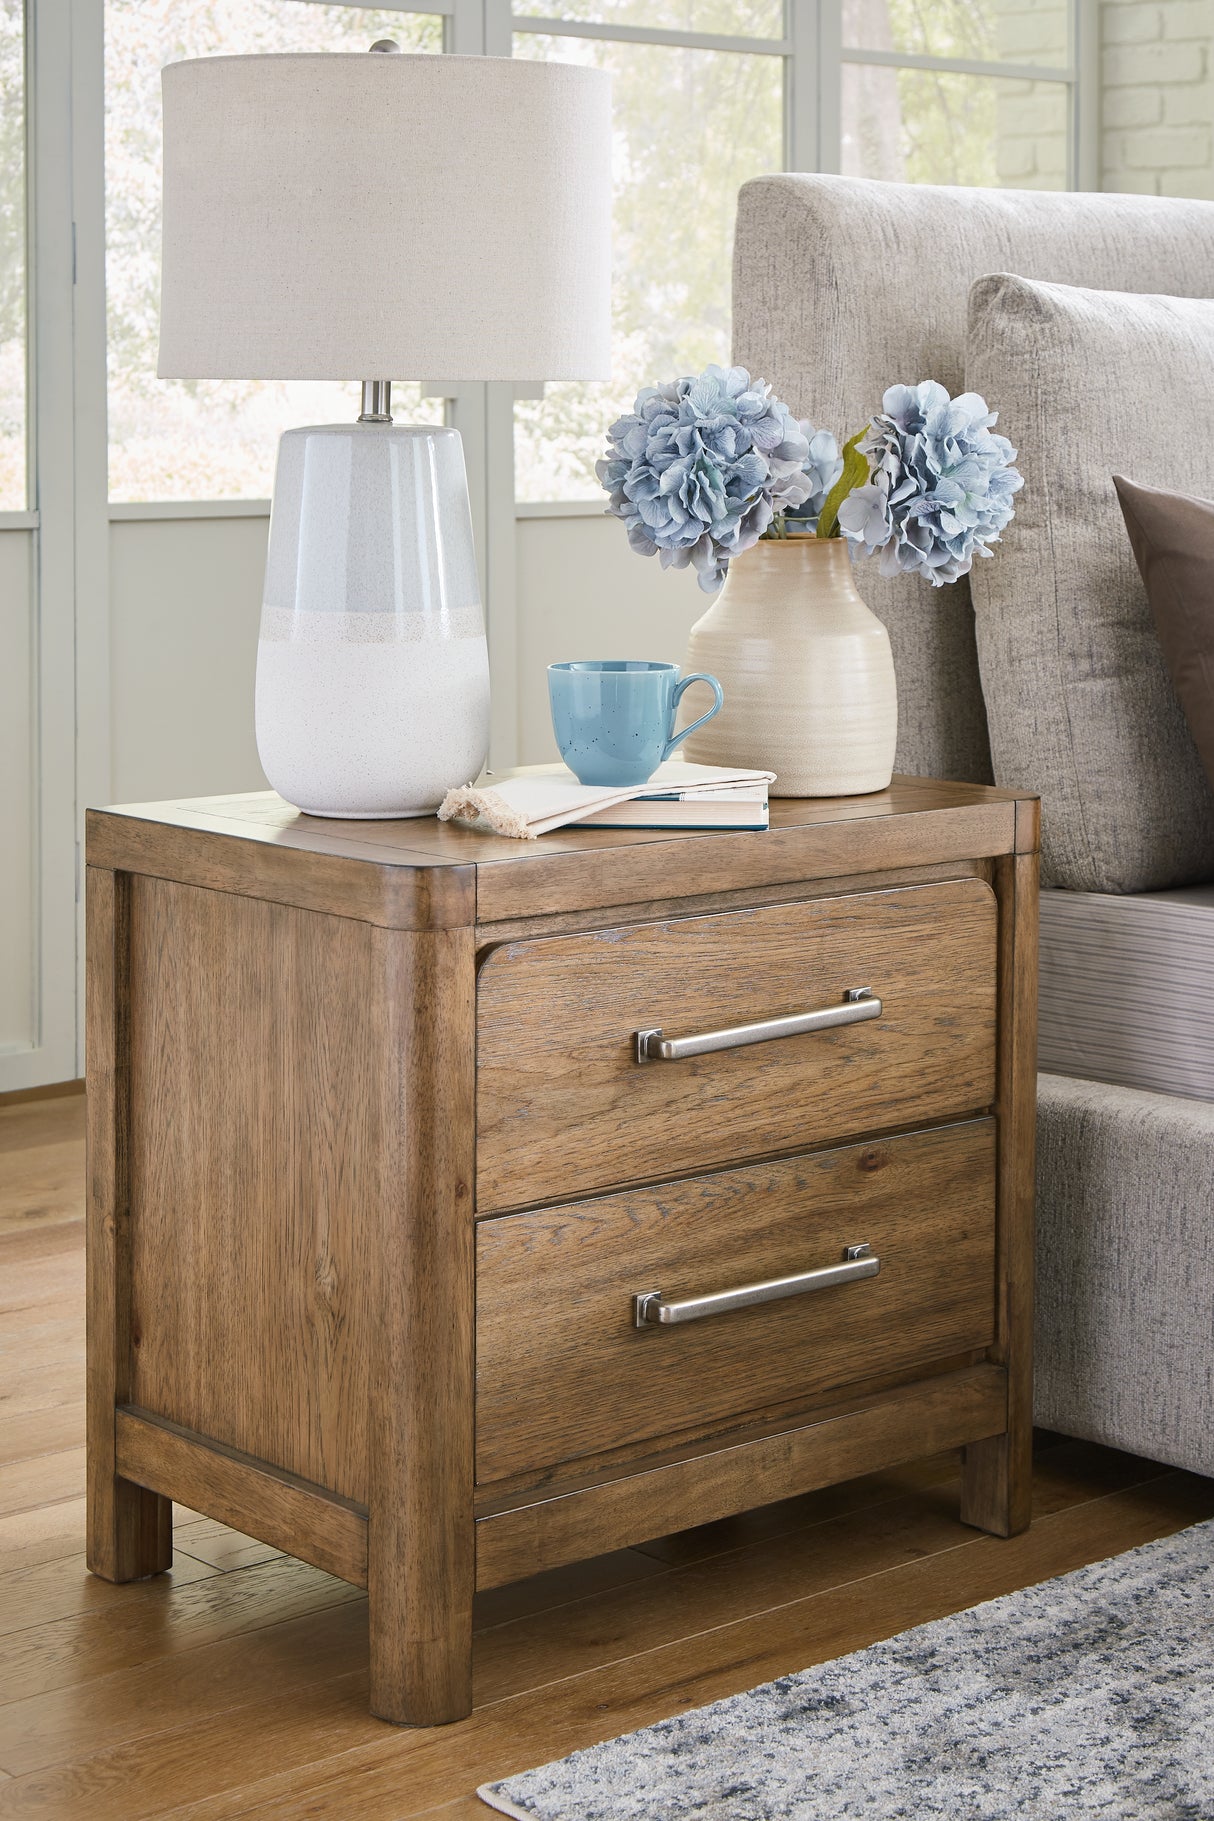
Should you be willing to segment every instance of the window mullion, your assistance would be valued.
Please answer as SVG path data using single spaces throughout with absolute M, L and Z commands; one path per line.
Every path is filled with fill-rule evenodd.
M 821 100 L 824 80 L 819 63 L 818 48 L 820 0 L 786 0 L 786 34 L 792 47 L 786 61 L 784 95 L 785 118 L 784 122 L 785 168 L 790 171 L 815 171 L 819 169 Z
M 1071 145 L 1067 187 L 1079 190 L 1099 190 L 1101 186 L 1101 132 L 1100 33 L 1099 0 L 1070 0 L 1071 61 L 1074 77 L 1071 94 Z
M 839 0 L 818 0 L 816 60 L 819 78 L 818 127 L 818 171 L 825 173 L 840 173 L 842 166 L 842 10 Z
M 38 511 L 34 656 L 36 900 L 34 969 L 36 998 L 33 1053 L 19 1061 L 20 1074 L 0 1072 L 0 1086 L 26 1087 L 76 1074 L 75 607 L 72 235 L 71 14 L 60 0 L 30 0 L 27 11 L 28 55 L 28 332 L 32 340 L 29 422 L 34 452 L 34 491 L 30 504 Z
M 463 443 L 488 632 L 492 685 L 490 761 L 497 768 L 514 764 L 517 754 L 518 657 L 517 653 L 513 441 L 513 386 L 478 382 L 456 385 L 448 407 L 448 421 L 459 430 Z M 462 54 L 510 56 L 512 52 L 512 16 L 510 0 L 456 0 L 445 34 L 445 49 Z

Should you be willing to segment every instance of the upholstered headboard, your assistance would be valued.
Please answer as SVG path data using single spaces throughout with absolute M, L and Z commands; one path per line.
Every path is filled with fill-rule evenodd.
M 1214 297 L 1214 203 L 1074 193 L 1059 194 L 898 185 L 838 177 L 783 175 L 752 180 L 740 191 L 734 261 L 734 359 L 768 381 L 797 413 L 843 438 L 862 426 L 888 384 L 936 378 L 954 393 L 963 389 L 968 291 L 976 277 L 998 272 L 1097 289 Z M 890 629 L 899 685 L 898 770 L 989 782 L 991 771 L 967 580 L 939 590 L 915 578 L 881 579 L 873 562 L 861 573 L 864 598 Z

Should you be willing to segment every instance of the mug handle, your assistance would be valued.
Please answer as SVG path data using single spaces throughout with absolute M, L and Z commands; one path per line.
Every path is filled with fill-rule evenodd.
M 680 679 L 673 692 L 671 715 L 672 724 L 677 715 L 679 704 L 686 689 L 696 682 L 706 682 L 714 692 L 715 700 L 711 708 L 679 733 L 668 740 L 662 755 L 664 761 L 682 741 L 720 711 L 723 704 L 723 690 L 719 681 L 712 675 L 705 673 L 692 673 Z

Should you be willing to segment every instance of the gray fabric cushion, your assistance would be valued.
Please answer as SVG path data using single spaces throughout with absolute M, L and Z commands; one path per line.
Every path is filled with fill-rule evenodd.
M 1044 1074 L 1039 1078 L 1036 1420 L 1045 1426 L 1206 1474 L 1214 1469 L 1214 1105 Z
M 744 186 L 739 197 L 734 272 L 734 359 L 767 378 L 797 412 L 837 432 L 852 433 L 877 409 L 886 386 L 934 377 L 955 393 L 965 385 L 966 294 L 979 275 L 1008 270 L 1065 283 L 1196 296 L 1214 295 L 1214 203 L 1086 194 L 1051 194 L 885 184 L 850 178 L 789 175 L 760 178 Z M 861 593 L 889 629 L 899 681 L 898 770 L 982 782 L 991 777 L 967 583 L 937 590 L 913 577 L 883 581 L 871 562 L 856 571 Z
M 1120 505 L 1171 676 L 1209 780 L 1214 784 L 1214 500 L 1143 486 L 1121 476 L 1113 476 Z
M 1040 901 L 1039 1067 L 1045 1071 L 1214 1101 L 1214 885 L 1167 892 L 1115 895 L 1045 891 Z
M 1042 882 L 1082 892 L 1135 892 L 1214 878 L 1214 798 L 1172 685 L 1117 501 L 1114 468 L 1152 485 L 1175 479 L 1179 464 L 1200 463 L 1214 452 L 1214 301 L 1087 290 L 1005 276 L 984 277 L 972 289 L 966 379 L 1000 413 L 999 428 L 1017 445 L 1025 486 L 1017 497 L 1017 515 L 991 560 L 978 563 L 971 578 L 979 654 L 996 782 L 1042 793 Z

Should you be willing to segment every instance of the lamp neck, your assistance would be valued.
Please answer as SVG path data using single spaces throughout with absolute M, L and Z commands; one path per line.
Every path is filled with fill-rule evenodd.
M 363 380 L 361 410 L 358 420 L 361 423 L 391 423 L 391 380 Z

